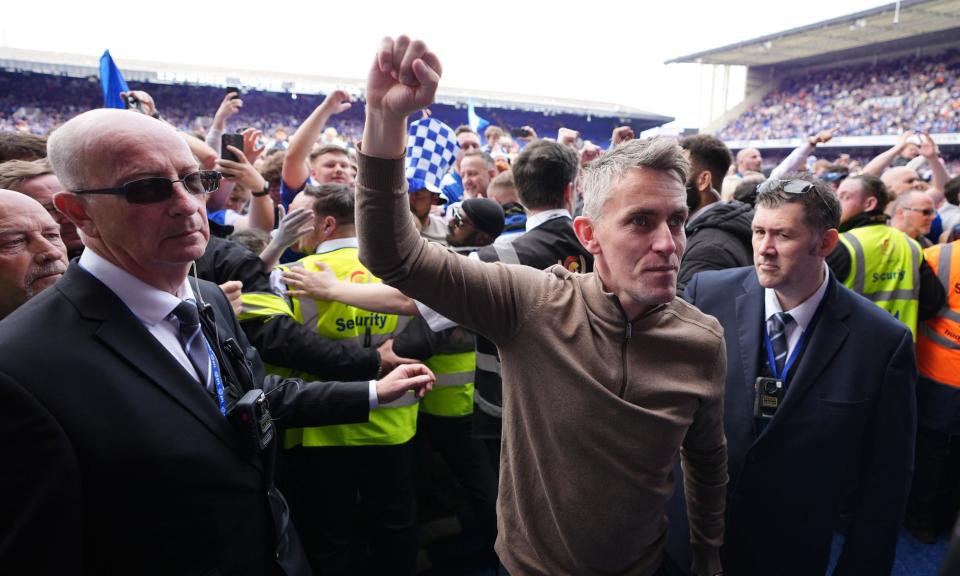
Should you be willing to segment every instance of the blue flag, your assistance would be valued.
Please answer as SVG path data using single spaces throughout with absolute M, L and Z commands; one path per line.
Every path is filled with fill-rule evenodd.
M 468 118 L 468 123 L 471 128 L 472 129 L 479 134 L 483 133 L 484 128 L 488 126 L 490 122 L 482 118 L 476 114 L 472 100 L 468 100 L 468 108 L 467 112 Z
M 100 79 L 103 92 L 105 108 L 116 108 L 125 109 L 126 105 L 120 97 L 118 93 L 130 90 L 119 69 L 115 64 L 108 50 L 105 50 L 100 60 Z

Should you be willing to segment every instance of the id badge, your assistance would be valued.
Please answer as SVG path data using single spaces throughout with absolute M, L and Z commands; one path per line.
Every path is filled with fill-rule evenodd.
M 754 415 L 755 417 L 768 420 L 773 418 L 782 402 L 784 393 L 784 388 L 782 380 L 774 378 L 762 377 L 758 377 L 755 382 Z

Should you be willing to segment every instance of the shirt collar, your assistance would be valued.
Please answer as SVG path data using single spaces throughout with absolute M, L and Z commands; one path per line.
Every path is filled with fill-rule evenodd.
M 152 326 L 166 319 L 184 299 L 194 299 L 194 293 L 186 277 L 178 290 L 179 297 L 151 286 L 99 255 L 92 248 L 84 250 L 79 260 L 79 265 L 105 285 L 145 324 Z
M 357 237 L 349 237 L 345 238 L 338 238 L 324 241 L 315 249 L 315 254 L 321 254 L 345 248 L 358 248 L 359 246 Z
M 559 209 L 555 209 L 545 210 L 529 216 L 526 221 L 526 232 L 534 229 L 550 220 L 561 217 L 572 219 L 570 212 L 565 209 L 561 208 Z
M 791 317 L 795 320 L 802 331 L 806 330 L 813 318 L 820 303 L 825 295 L 830 275 L 829 267 L 824 264 L 821 265 L 824 271 L 824 278 L 821 284 L 815 292 L 802 303 L 790 310 L 784 311 L 789 313 Z M 773 288 L 765 288 L 765 319 L 768 320 L 776 313 L 783 311 Z

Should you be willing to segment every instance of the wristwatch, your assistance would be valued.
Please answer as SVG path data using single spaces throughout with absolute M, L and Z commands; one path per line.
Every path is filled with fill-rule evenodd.
M 262 197 L 268 195 L 269 191 L 270 185 L 268 181 L 264 180 L 264 184 L 263 189 L 259 192 L 252 192 L 252 197 Z

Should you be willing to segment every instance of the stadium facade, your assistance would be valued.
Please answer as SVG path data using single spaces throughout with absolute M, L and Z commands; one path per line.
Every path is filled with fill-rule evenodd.
M 765 102 L 764 98 L 802 78 L 820 78 L 836 71 L 868 69 L 926 58 L 941 59 L 953 72 L 957 69 L 960 52 L 960 0 L 904 0 L 821 22 L 673 59 L 665 63 L 692 63 L 714 68 L 709 93 L 713 100 L 726 102 L 732 87 L 728 81 L 733 68 L 746 67 L 745 96 L 739 104 L 712 116 L 700 131 L 719 134 L 730 148 L 791 149 L 803 143 L 808 135 L 800 132 L 788 137 L 733 137 L 723 132 L 741 117 Z M 886 133 L 847 135 L 841 126 L 838 136 L 822 147 L 850 150 L 889 147 L 896 142 L 898 132 L 907 129 L 924 130 L 930 118 L 914 119 L 912 126 L 909 117 L 899 123 L 891 122 Z M 940 147 L 960 147 L 960 130 L 952 128 L 941 132 L 931 130 L 931 134 Z M 860 107 L 905 106 L 907 100 L 895 97 L 874 98 L 856 103 Z

